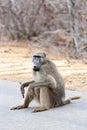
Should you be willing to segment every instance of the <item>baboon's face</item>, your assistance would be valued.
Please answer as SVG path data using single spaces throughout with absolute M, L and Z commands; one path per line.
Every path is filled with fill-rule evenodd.
M 45 53 L 37 53 L 33 55 L 33 61 L 32 59 L 33 65 L 33 70 L 35 71 L 39 71 L 41 67 L 41 65 L 45 63 L 46 55 Z

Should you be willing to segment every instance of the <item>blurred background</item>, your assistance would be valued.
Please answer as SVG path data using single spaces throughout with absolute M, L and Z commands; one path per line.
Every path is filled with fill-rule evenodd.
M 66 84 L 66 88 L 72 89 L 75 90 L 87 91 L 87 1 L 85 0 L 31 0 L 19 0 L 21 1 L 13 0 L 0 0 L 0 79 L 17 81 L 19 82 L 23 82 L 32 78 L 32 65 L 30 57 L 33 52 L 38 50 L 47 52 L 48 56 L 57 66 L 64 79 Z

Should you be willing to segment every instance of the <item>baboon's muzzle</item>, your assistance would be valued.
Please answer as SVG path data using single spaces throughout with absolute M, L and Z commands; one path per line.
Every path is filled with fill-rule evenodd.
M 40 70 L 41 62 L 41 58 L 38 56 L 34 56 L 33 59 L 33 70 L 35 71 L 39 71 Z
M 34 71 L 39 71 L 41 69 L 39 67 L 35 66 L 33 68 Z

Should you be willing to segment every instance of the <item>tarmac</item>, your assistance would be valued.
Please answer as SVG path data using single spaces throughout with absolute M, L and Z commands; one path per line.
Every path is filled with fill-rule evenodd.
M 75 100 L 72 101 L 71 104 L 70 104 L 45 111 L 36 113 L 32 113 L 32 110 L 40 105 L 33 101 L 28 108 L 19 110 L 10 110 L 11 107 L 21 104 L 23 101 L 23 99 L 20 92 L 20 87 L 19 83 L 11 81 L 1 80 L 0 81 L 0 130 L 49 130 L 87 130 L 87 94 L 86 92 L 82 92 L 70 90 L 66 90 L 66 97 L 77 96 L 81 96 L 81 99 Z

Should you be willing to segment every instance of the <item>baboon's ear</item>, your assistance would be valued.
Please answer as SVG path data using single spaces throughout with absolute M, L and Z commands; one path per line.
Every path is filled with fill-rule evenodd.
M 46 56 L 46 53 L 44 52 L 43 51 L 43 56 L 47 57 Z

